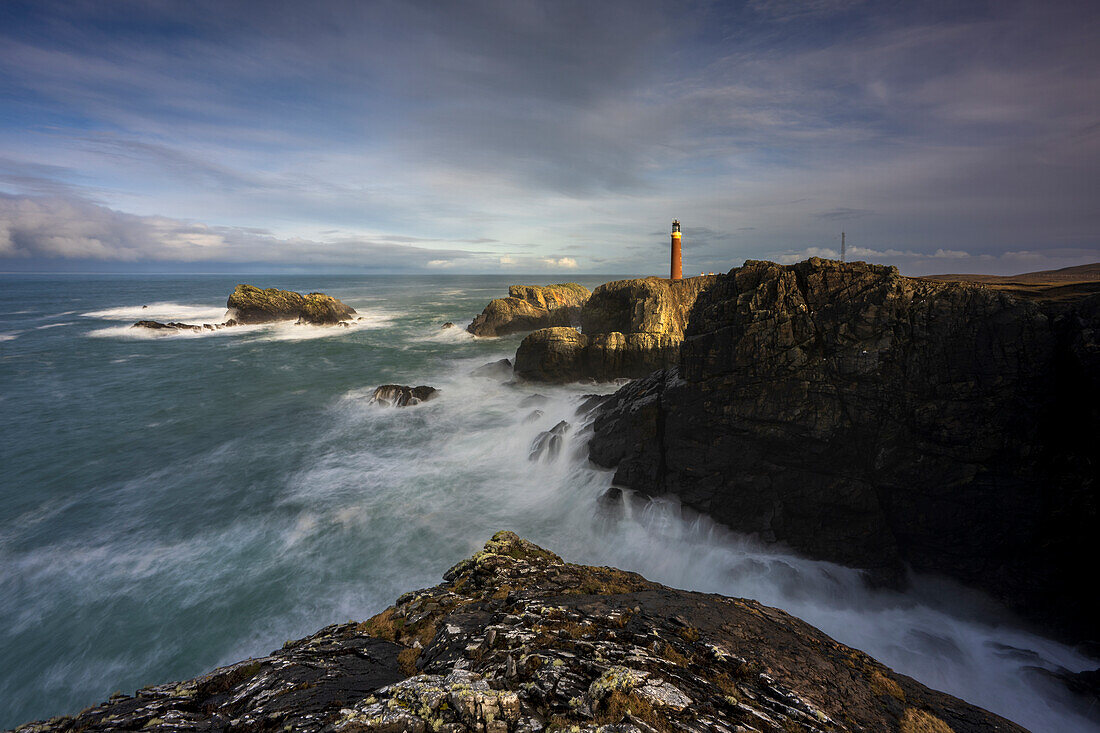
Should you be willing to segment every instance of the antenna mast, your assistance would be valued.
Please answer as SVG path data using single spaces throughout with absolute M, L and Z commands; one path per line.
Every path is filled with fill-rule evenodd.
M 846 253 L 845 248 L 846 250 L 845 241 L 845 232 L 842 231 L 841 255 L 841 262 L 845 262 Z

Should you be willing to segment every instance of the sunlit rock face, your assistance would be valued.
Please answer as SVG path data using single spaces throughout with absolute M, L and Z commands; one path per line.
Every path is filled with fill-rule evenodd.
M 538 286 L 512 285 L 509 289 L 509 297 L 493 299 L 466 329 L 475 336 L 492 337 L 556 326 L 570 326 L 579 324 L 580 308 L 589 299 L 590 291 L 577 283 L 563 283 L 558 285 Z
M 22 731 L 192 730 L 379 731 L 514 733 L 556 730 L 595 732 L 708 731 L 1024 731 L 1019 726 L 898 674 L 863 653 L 843 645 L 788 614 L 753 601 L 670 589 L 619 569 L 574 565 L 510 532 L 498 532 L 479 552 L 448 570 L 441 585 L 402 595 L 394 605 L 368 620 L 329 626 L 268 655 L 222 668 L 193 680 L 144 688 L 132 696 L 119 694 L 76 715 L 25 726 Z
M 751 261 L 716 280 L 694 303 L 676 366 L 627 385 L 600 409 L 589 453 L 596 464 L 618 467 L 614 483 L 654 495 L 668 492 L 735 529 L 786 544 L 813 557 L 871 569 L 883 580 L 899 580 L 904 563 L 920 571 L 945 573 L 993 593 L 1010 606 L 1080 638 L 1094 638 L 1100 607 L 1082 581 L 1096 519 L 1094 451 L 1098 434 L 1100 296 L 1050 307 L 974 285 L 935 283 L 900 276 L 895 268 L 812 259 L 792 266 Z
M 549 328 L 532 333 L 521 343 L 516 356 L 516 375 L 521 379 L 546 382 L 601 381 L 639 377 L 676 363 L 688 316 L 696 299 L 717 277 L 702 276 L 678 281 L 650 278 L 616 281 L 599 286 L 580 310 L 580 330 L 564 328 Z
M 311 293 L 304 296 L 296 292 L 272 288 L 262 289 L 246 284 L 239 284 L 227 300 L 227 307 L 236 311 L 236 320 L 242 323 L 251 324 L 285 320 L 297 320 L 302 323 L 318 325 L 330 325 L 349 320 L 357 311 L 333 297 L 322 293 Z

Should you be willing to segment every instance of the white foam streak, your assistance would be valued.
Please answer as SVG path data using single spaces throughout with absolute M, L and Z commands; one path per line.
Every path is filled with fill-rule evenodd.
M 182 304 L 170 302 L 157 302 L 141 305 L 122 306 L 83 313 L 84 317 L 133 322 L 140 320 L 147 320 L 183 322 L 195 324 L 222 322 L 228 318 L 228 310 L 224 307 L 195 304 Z

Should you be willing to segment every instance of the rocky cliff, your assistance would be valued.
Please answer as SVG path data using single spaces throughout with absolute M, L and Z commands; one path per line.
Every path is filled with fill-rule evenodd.
M 349 320 L 356 311 L 335 298 L 322 293 L 310 293 L 304 296 L 296 292 L 272 288 L 262 289 L 246 284 L 238 284 L 227 300 L 227 307 L 236 311 L 236 321 L 247 324 L 264 323 L 282 320 L 297 320 L 302 323 L 321 325 L 330 325 Z
M 883 580 L 899 582 L 905 568 L 947 574 L 987 591 L 1024 614 L 1079 638 L 1099 638 L 1100 605 L 1086 582 L 1097 520 L 1095 447 L 1100 436 L 1100 297 L 1051 308 L 976 285 L 931 282 L 901 277 L 895 268 L 812 260 L 789 266 L 752 261 L 720 278 L 699 297 L 691 312 L 677 366 L 625 386 L 599 409 L 589 454 L 598 465 L 617 466 L 614 483 L 650 494 L 671 493 L 732 528 L 787 545 L 810 556 L 870 569 Z
M 556 326 L 570 326 L 579 323 L 580 308 L 588 299 L 590 290 L 574 282 L 546 286 L 510 286 L 508 298 L 493 299 L 466 329 L 475 336 L 492 337 Z
M 717 279 L 713 276 L 701 276 L 677 281 L 653 277 L 609 282 L 598 287 L 580 310 L 579 317 L 582 332 L 569 328 L 552 328 L 536 331 L 525 338 L 517 351 L 515 367 L 517 377 L 531 381 L 564 382 L 586 380 L 607 381 L 619 378 L 635 378 L 676 363 L 688 316 L 697 297 Z
M 915 682 L 781 611 L 747 600 L 674 590 L 619 570 L 573 565 L 509 532 L 500 532 L 481 551 L 447 571 L 444 584 L 401 596 L 395 605 L 367 621 L 333 625 L 261 658 L 247 660 L 188 681 L 144 688 L 132 696 L 119 694 L 76 715 L 23 726 L 19 731 L 195 730 L 448 732 L 500 733 L 557 730 L 616 733 L 652 733 L 656 731 L 892 731 L 937 733 L 1024 730 L 1002 718 Z

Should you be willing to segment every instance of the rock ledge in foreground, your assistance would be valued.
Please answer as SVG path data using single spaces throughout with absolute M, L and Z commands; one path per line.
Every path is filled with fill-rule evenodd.
M 557 730 L 644 733 L 655 731 L 932 731 L 936 732 L 1023 731 L 1009 721 L 922 685 L 841 644 L 794 617 L 752 601 L 670 589 L 619 569 L 574 565 L 510 532 L 499 532 L 479 552 L 447 571 L 444 584 L 401 596 L 396 604 L 365 622 L 333 625 L 261 658 L 244 661 L 191 680 L 145 688 L 133 696 L 118 695 L 77 715 L 25 726 L 19 731 L 192 730 L 378 731 L 516 733 Z

